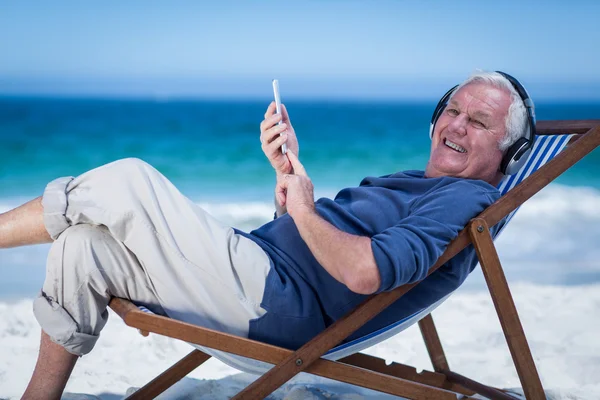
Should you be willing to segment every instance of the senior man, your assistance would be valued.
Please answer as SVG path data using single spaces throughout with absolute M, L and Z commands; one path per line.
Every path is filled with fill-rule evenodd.
M 0 248 L 51 242 L 46 279 L 39 297 L 34 301 L 34 313 L 43 330 L 39 357 L 24 399 L 59 399 L 78 357 L 91 351 L 108 317 L 107 305 L 111 297 L 124 297 L 169 317 L 293 349 L 298 348 L 372 294 L 422 280 L 416 287 L 347 339 L 363 335 L 429 306 L 459 286 L 477 263 L 473 248 L 467 248 L 426 279 L 427 272 L 458 232 L 475 216 L 500 197 L 495 187 L 503 175 L 503 158 L 528 131 L 526 106 L 515 85 L 500 73 L 477 73 L 458 86 L 440 103 L 432 120 L 431 156 L 424 171 L 404 171 L 381 177 L 366 177 L 358 187 L 344 189 L 333 199 L 314 200 L 312 183 L 298 158 L 298 143 L 285 106 L 279 115 L 270 104 L 261 125 L 262 149 L 276 171 L 276 219 L 247 234 L 220 223 L 180 193 L 161 173 L 136 158 L 116 161 L 76 177 L 60 178 L 48 184 L 43 196 L 0 216 Z M 289 152 L 284 156 L 279 149 L 286 141 Z

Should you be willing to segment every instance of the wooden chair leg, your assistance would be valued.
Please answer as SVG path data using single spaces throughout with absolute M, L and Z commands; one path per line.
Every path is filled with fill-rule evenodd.
M 421 319 L 418 323 L 430 358 L 435 372 L 444 372 L 450 370 L 441 342 L 433 321 L 431 314 L 428 314 L 427 316 Z
M 143 387 L 138 390 L 131 395 L 127 397 L 127 400 L 138 400 L 153 399 L 173 385 L 211 357 L 208 355 L 198 350 L 193 350 L 193 351 L 154 379 Z
M 486 397 L 493 400 L 514 400 L 515 398 L 505 393 L 498 389 L 480 383 L 451 371 L 444 353 L 443 348 L 433 321 L 431 313 L 419 321 L 419 326 L 428 352 L 435 371 L 442 374 L 448 381 Z M 459 391 L 454 387 L 449 390 Z M 473 394 L 460 392 L 469 395 Z
M 495 307 L 524 391 L 527 400 L 546 400 L 545 394 L 538 374 L 512 297 L 486 221 L 481 218 L 476 218 L 469 224 L 469 231 L 483 271 Z

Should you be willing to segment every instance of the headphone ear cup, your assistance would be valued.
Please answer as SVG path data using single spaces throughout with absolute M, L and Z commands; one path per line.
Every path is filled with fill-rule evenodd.
M 526 161 L 531 151 L 531 145 L 529 140 L 525 138 L 519 138 L 507 151 L 503 158 L 501 163 L 500 170 L 503 174 L 508 175 L 512 175 L 519 171 L 520 169 Z
M 451 96 L 455 90 L 459 86 L 457 85 L 454 86 L 444 94 L 437 104 L 432 115 L 430 122 L 430 127 L 429 131 L 430 139 L 432 139 L 435 125 L 441 114 L 445 108 Z
M 432 122 L 430 124 L 429 135 L 431 140 L 433 138 L 433 134 L 435 126 L 436 123 L 440 116 L 444 110 L 448 102 L 444 102 L 442 105 L 438 105 L 438 109 L 437 107 L 432 118 Z
M 521 138 L 509 148 L 502 161 L 500 171 L 507 175 L 515 175 L 525 163 L 531 152 L 534 143 L 536 132 L 536 128 L 535 107 L 533 102 L 526 90 L 517 79 L 506 73 L 499 71 L 495 71 L 508 80 L 517 92 L 523 102 L 527 113 L 528 131 L 525 137 Z
M 437 107 L 432 118 L 432 122 L 430 124 L 430 128 L 429 133 L 430 139 L 432 139 L 435 126 L 436 123 L 447 104 L 447 102 L 443 102 L 445 103 L 438 105 L 438 109 Z

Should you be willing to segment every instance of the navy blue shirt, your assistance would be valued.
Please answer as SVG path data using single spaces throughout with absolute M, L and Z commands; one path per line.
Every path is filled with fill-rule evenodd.
M 370 237 L 372 249 L 381 277 L 379 292 L 391 290 L 404 284 L 423 281 L 349 337 L 348 341 L 382 328 L 427 307 L 457 288 L 478 263 L 473 246 L 468 247 L 426 279 L 428 270 L 445 250 L 448 244 L 470 220 L 500 197 L 498 190 L 486 182 L 452 177 L 425 178 L 423 171 L 407 171 L 386 176 L 364 178 L 359 187 L 343 189 L 334 199 L 320 198 L 315 204 L 318 214 L 337 228 L 350 234 Z M 286 214 L 249 233 L 235 231 L 253 240 L 268 254 L 273 265 L 268 275 L 261 305 L 268 313 L 257 319 L 250 321 L 249 338 L 291 349 L 299 347 L 365 300 L 368 296 L 355 293 L 332 277 L 317 261 L 300 235 L 292 218 Z

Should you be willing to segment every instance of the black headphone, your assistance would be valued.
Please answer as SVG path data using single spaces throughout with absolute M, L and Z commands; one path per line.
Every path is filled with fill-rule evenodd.
M 518 139 L 506 152 L 503 158 L 500 166 L 500 170 L 503 174 L 510 175 L 517 173 L 524 164 L 531 152 L 536 131 L 535 125 L 536 125 L 534 104 L 524 87 L 520 83 L 519 81 L 510 75 L 500 71 L 496 71 L 510 82 L 521 98 L 526 109 L 528 122 L 528 130 L 525 136 Z M 448 91 L 439 101 L 433 113 L 430 124 L 430 138 L 432 138 L 435 125 L 448 103 L 450 98 L 459 85 L 456 85 Z

